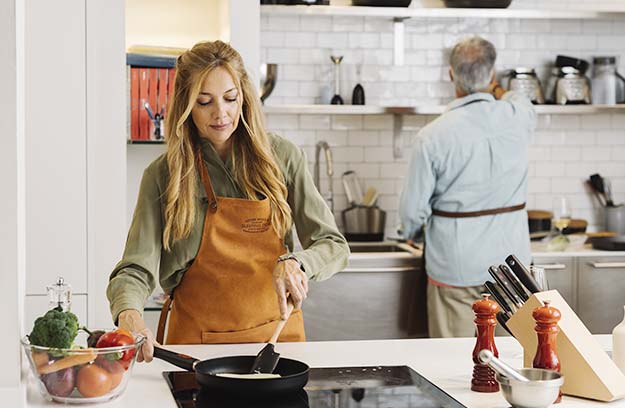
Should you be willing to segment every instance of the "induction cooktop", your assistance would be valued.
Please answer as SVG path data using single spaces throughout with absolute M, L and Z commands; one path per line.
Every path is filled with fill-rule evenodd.
M 465 406 L 407 366 L 379 366 L 373 367 L 311 368 L 308 382 L 304 389 L 296 393 L 261 399 L 246 396 L 228 397 L 218 396 L 202 389 L 197 383 L 193 372 L 183 371 L 167 371 L 163 374 L 179 408 L 236 408 L 243 407 L 266 408 L 367 408 L 403 408 L 414 407 L 433 408 L 437 407 L 460 408 Z

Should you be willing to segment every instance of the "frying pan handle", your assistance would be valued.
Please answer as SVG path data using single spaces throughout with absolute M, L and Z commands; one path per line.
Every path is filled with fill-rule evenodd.
M 181 354 L 155 346 L 153 356 L 160 359 L 168 362 L 176 366 L 189 371 L 194 371 L 195 365 L 201 360 L 182 354 Z

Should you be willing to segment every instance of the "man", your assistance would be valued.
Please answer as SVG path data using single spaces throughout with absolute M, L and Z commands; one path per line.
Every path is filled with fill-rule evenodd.
M 459 42 L 453 49 L 450 58 L 450 77 L 454 84 L 457 98 L 451 102 L 445 113 L 422 129 L 418 134 L 401 198 L 399 210 L 404 236 L 410 239 L 424 230 L 426 271 L 428 276 L 427 301 L 430 337 L 462 337 L 473 336 L 475 332 L 474 317 L 471 306 L 484 290 L 484 282 L 490 279 L 488 266 L 501 264 L 507 255 L 514 254 L 523 262 L 529 262 L 530 256 L 527 214 L 524 209 L 527 195 L 528 145 L 536 125 L 536 114 L 530 101 L 522 95 L 504 90 L 496 81 L 494 65 L 497 53 L 491 43 L 478 36 Z

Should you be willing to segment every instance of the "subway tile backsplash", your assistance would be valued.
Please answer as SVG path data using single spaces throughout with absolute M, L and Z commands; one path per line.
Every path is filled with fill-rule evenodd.
M 592 56 L 613 55 L 619 60 L 621 73 L 625 70 L 625 20 L 607 20 L 431 19 L 406 19 L 405 62 L 403 66 L 393 66 L 393 27 L 390 19 L 355 17 L 301 16 L 278 17 L 263 15 L 261 19 L 261 58 L 263 62 L 279 64 L 277 86 L 266 101 L 267 105 L 328 103 L 333 93 L 333 68 L 329 55 L 344 55 L 341 67 L 341 97 L 350 104 L 352 88 L 359 82 L 364 86 L 367 104 L 387 106 L 447 104 L 454 97 L 453 87 L 448 78 L 447 62 L 450 46 L 467 35 L 478 34 L 492 41 L 498 49 L 497 68 L 500 74 L 515 66 L 535 67 L 544 85 L 550 66 L 558 53 L 592 60 Z M 590 174 L 598 172 L 611 179 L 616 203 L 625 201 L 625 112 L 587 115 L 540 115 L 538 127 L 530 149 L 530 159 L 528 208 L 551 209 L 554 196 L 565 195 L 571 199 L 574 218 L 588 219 L 590 231 L 603 230 L 603 212 L 583 182 Z M 333 115 L 271 114 L 267 116 L 269 129 L 293 141 L 306 151 L 312 172 L 315 142 L 326 140 L 332 148 L 334 163 L 335 212 L 340 224 L 340 211 L 347 207 L 340 176 L 345 170 L 356 170 L 365 186 L 375 186 L 380 192 L 379 205 L 388 212 L 387 235 L 395 236 L 398 201 L 407 167 L 410 146 L 420 129 L 436 116 L 405 116 L 402 130 L 404 158 L 393 158 L 393 115 Z M 576 8 L 622 6 L 617 0 L 594 2 L 555 0 L 544 1 L 516 0 L 512 7 Z M 321 191 L 328 187 L 323 164 Z M 413 0 L 413 7 L 419 7 L 419 1 Z

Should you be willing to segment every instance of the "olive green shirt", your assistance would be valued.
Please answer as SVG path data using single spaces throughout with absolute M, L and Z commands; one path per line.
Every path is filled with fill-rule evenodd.
M 157 275 L 164 292 L 172 293 L 193 261 L 199 248 L 207 205 L 206 192 L 198 174 L 196 220 L 189 237 L 174 243 L 170 251 L 163 250 L 162 235 L 164 223 L 165 192 L 168 180 L 168 171 L 166 157 L 164 153 L 146 168 L 143 175 L 139 193 L 123 256 L 111 274 L 107 292 L 113 320 L 117 321 L 119 313 L 127 309 L 143 310 L 146 299 L 155 288 Z M 314 281 L 324 280 L 343 269 L 347 263 L 349 249 L 345 239 L 338 230 L 333 215 L 313 183 L 303 151 L 290 142 L 278 136 L 270 135 L 271 144 L 277 161 L 283 173 L 288 191 L 287 200 L 292 212 L 292 218 L 303 250 L 293 252 L 293 241 L 291 231 L 284 237 L 286 254 L 292 254 L 300 262 L 308 277 Z M 245 198 L 234 177 L 231 159 L 224 163 L 208 141 L 202 140 L 201 148 L 216 196 Z

